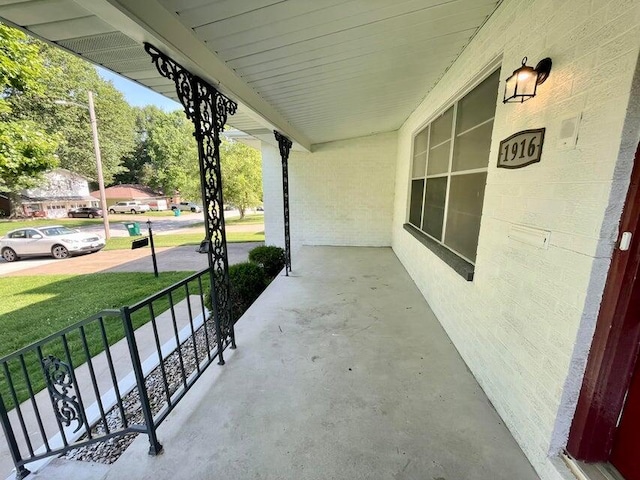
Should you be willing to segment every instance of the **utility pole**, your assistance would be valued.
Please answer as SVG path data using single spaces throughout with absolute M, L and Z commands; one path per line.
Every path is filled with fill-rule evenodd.
M 97 123 L 94 106 L 93 95 L 93 91 L 88 91 L 88 103 L 94 148 L 96 160 L 96 164 L 100 196 L 101 207 L 106 240 L 110 240 L 110 232 L 107 206 L 105 189 L 103 176 L 101 156 L 98 135 Z
M 65 100 L 55 100 L 55 103 L 61 105 L 72 105 L 87 109 L 89 110 L 90 122 L 92 133 L 93 143 L 96 161 L 97 174 L 100 194 L 100 199 L 102 214 L 105 236 L 106 241 L 110 239 L 110 229 L 109 224 L 105 190 L 102 167 L 101 155 L 98 136 L 97 122 L 96 117 L 92 91 L 88 91 L 88 106 L 83 104 Z

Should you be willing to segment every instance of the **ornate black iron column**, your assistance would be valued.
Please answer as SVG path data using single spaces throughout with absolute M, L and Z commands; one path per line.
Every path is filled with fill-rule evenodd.
M 145 48 L 159 72 L 165 77 L 174 81 L 178 97 L 184 108 L 185 114 L 194 124 L 198 149 L 206 234 L 202 249 L 206 251 L 211 269 L 212 299 L 212 306 L 219 352 L 219 364 L 224 364 L 223 353 L 224 342 L 231 342 L 231 348 L 235 348 L 234 328 L 231 313 L 227 247 L 226 241 L 219 146 L 221 141 L 220 136 L 228 117 L 236 112 L 237 104 L 222 94 L 207 82 L 199 77 L 194 75 L 150 44 L 145 43 Z
M 292 141 L 287 137 L 274 130 L 275 137 L 278 142 L 282 163 L 283 191 L 284 217 L 285 262 L 285 272 L 287 276 L 291 269 L 291 258 L 290 235 L 289 201 L 288 180 L 288 161 L 290 150 L 292 146 Z

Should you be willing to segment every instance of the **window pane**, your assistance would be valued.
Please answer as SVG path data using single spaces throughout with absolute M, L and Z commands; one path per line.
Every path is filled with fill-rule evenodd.
M 447 218 L 445 244 L 470 260 L 475 262 L 486 179 L 487 174 L 483 173 L 451 176 L 451 182 Z
M 444 211 L 447 183 L 447 176 L 440 178 L 427 179 L 424 207 L 424 217 L 422 226 L 422 230 L 437 239 L 441 240 L 443 227 Z
M 414 141 L 414 149 L 413 154 L 415 155 L 426 151 L 428 146 L 428 142 L 429 126 L 416 135 Z
M 493 121 L 491 121 L 483 125 L 468 132 L 456 137 L 454 144 L 454 149 L 452 165 L 452 171 L 466 170 L 480 168 L 487 168 L 489 161 Z
M 463 132 L 495 116 L 495 111 L 498 92 L 499 78 L 500 70 L 495 72 L 469 93 L 458 103 L 456 126 L 456 133 Z
M 426 159 L 426 152 L 416 155 L 413 160 L 412 178 L 424 177 L 425 173 Z
M 439 174 L 448 172 L 449 165 L 450 149 L 451 142 L 448 141 L 435 148 L 430 149 L 429 154 L 427 170 L 427 175 Z
M 431 124 L 431 131 L 430 146 L 433 147 L 451 138 L 451 132 L 453 116 L 453 106 Z
M 410 207 L 409 222 L 419 228 L 420 224 L 422 208 L 422 204 L 424 184 L 424 180 L 413 180 L 411 183 L 411 194 Z

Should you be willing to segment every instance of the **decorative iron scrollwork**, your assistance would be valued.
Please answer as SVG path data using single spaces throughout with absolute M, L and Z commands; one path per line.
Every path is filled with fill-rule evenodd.
M 292 145 L 292 141 L 287 137 L 274 130 L 275 137 L 279 145 L 279 149 L 282 161 L 283 193 L 284 217 L 285 256 L 285 272 L 287 276 L 291 269 L 290 227 L 289 204 L 288 175 L 288 161 L 289 155 Z
M 194 123 L 199 155 L 202 192 L 205 216 L 206 241 L 210 242 L 210 247 L 208 252 L 210 265 L 214 270 L 213 281 L 216 293 L 213 308 L 215 317 L 220 319 L 223 339 L 233 335 L 229 294 L 228 258 L 226 241 L 220 160 L 220 134 L 223 130 L 229 115 L 236 114 L 237 104 L 200 77 L 193 74 L 151 45 L 146 42 L 144 46 L 161 75 L 174 81 L 178 97 L 188 118 Z
M 73 421 L 77 422 L 77 426 L 74 431 L 74 433 L 81 429 L 83 421 L 83 413 L 75 395 L 70 395 L 70 391 L 74 388 L 70 366 L 52 355 L 48 355 L 42 361 L 47 387 L 55 409 L 56 416 L 61 423 L 66 426 L 70 426 Z

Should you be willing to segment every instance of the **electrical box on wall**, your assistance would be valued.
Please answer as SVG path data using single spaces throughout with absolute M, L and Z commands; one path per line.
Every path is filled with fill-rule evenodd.
M 581 117 L 583 115 L 579 114 L 579 115 L 561 120 L 559 137 L 557 147 L 562 150 L 572 149 L 576 147 Z

